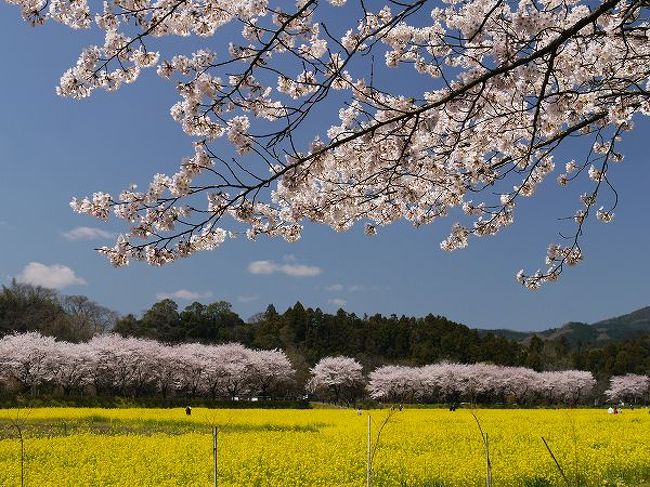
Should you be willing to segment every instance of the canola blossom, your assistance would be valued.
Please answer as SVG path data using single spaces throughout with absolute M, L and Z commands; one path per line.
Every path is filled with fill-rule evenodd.
M 11 419 L 24 421 L 27 483 L 42 487 L 83 486 L 212 486 L 212 425 L 219 425 L 219 486 L 269 486 L 360 487 L 365 485 L 367 411 L 360 416 L 353 410 L 316 409 L 312 410 L 213 410 L 196 408 L 189 417 L 180 409 L 118 409 L 52 409 L 0 410 L 0 485 L 12 486 L 20 483 L 20 446 L 11 429 Z M 544 436 L 572 485 L 597 486 L 636 486 L 650 480 L 650 449 L 646 448 L 650 431 L 650 417 L 647 410 L 642 408 L 610 416 L 603 409 L 509 410 L 474 410 L 484 431 L 489 433 L 494 486 L 545 486 L 566 485 L 540 439 Z M 373 468 L 373 486 L 485 486 L 485 462 L 480 435 L 471 410 L 408 409 L 396 412 L 382 432 Z M 386 416 L 388 410 L 370 410 L 376 428 Z

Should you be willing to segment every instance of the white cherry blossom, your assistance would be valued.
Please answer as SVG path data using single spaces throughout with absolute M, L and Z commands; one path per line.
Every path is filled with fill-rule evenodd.
M 566 189 L 587 195 L 579 209 L 567 209 L 565 242 L 549 247 L 546 267 L 530 274 L 521 270 L 516 279 L 531 289 L 558 278 L 565 267 L 582 261 L 580 240 L 592 218 L 609 223 L 618 199 L 608 176 L 611 166 L 624 160 L 617 147 L 635 117 L 650 114 L 650 31 L 647 2 L 624 0 L 491 1 L 477 0 L 428 2 L 421 0 L 375 5 L 344 0 L 284 2 L 237 0 L 190 2 L 183 0 L 107 0 L 103 5 L 82 0 L 4 0 L 20 8 L 24 19 L 36 26 L 51 21 L 103 36 L 82 50 L 75 65 L 64 71 L 56 91 L 63 97 L 86 98 L 98 89 L 113 91 L 138 80 L 142 70 L 155 69 L 162 80 L 172 81 L 180 97 L 169 112 L 194 145 L 194 154 L 181 162 L 176 174 L 156 174 L 145 191 L 126 190 L 117 196 L 101 192 L 71 201 L 73 210 L 106 220 L 113 214 L 128 226 L 114 246 L 100 249 L 118 267 L 139 259 L 158 266 L 203 250 L 211 250 L 243 233 L 252 240 L 262 234 L 297 241 L 307 221 L 322 223 L 342 232 L 361 222 L 369 236 L 380 232 L 381 227 L 405 219 L 417 227 L 447 216 L 457 220 L 440 246 L 448 252 L 466 247 L 474 237 L 491 236 L 515 222 L 520 198 L 535 196 L 549 176 Z M 158 38 L 189 36 L 201 37 L 206 46 L 191 53 L 179 53 Z M 560 162 L 565 172 L 557 174 L 554 153 L 575 135 L 585 143 L 571 145 L 573 160 Z M 221 29 L 234 34 L 220 46 L 214 40 Z M 591 209 L 597 199 L 603 208 Z

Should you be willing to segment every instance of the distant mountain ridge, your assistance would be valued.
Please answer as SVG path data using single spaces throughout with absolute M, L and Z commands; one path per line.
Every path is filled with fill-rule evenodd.
M 650 305 L 624 315 L 604 320 L 591 324 L 580 322 L 569 322 L 558 328 L 553 328 L 542 331 L 528 332 L 523 332 L 506 329 L 487 330 L 483 329 L 477 330 L 481 336 L 489 333 L 522 343 L 526 343 L 535 335 L 545 340 L 555 340 L 564 337 L 569 344 L 574 345 L 580 343 L 591 345 L 613 341 L 621 341 L 631 339 L 642 334 L 650 334 Z

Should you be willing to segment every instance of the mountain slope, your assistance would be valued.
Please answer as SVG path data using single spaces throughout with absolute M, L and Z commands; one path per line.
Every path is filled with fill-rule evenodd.
M 591 324 L 579 322 L 569 322 L 558 328 L 554 328 L 538 332 L 520 332 L 506 329 L 490 330 L 478 330 L 482 336 L 490 333 L 523 343 L 527 342 L 535 335 L 545 340 L 555 340 L 563 337 L 568 343 L 574 345 L 580 343 L 593 344 L 630 339 L 642 334 L 650 333 L 650 305 L 625 315 L 604 320 Z

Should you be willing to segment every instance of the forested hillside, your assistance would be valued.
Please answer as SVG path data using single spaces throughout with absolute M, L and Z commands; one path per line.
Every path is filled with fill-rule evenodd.
M 559 327 L 537 332 L 522 332 L 504 329 L 492 330 L 478 330 L 483 335 L 491 333 L 513 340 L 526 343 L 535 335 L 545 340 L 554 340 L 562 338 L 570 344 L 575 346 L 587 344 L 594 344 L 615 341 L 622 341 L 645 335 L 650 332 L 650 306 L 648 306 L 618 317 L 611 318 L 591 324 L 580 322 L 570 322 Z

